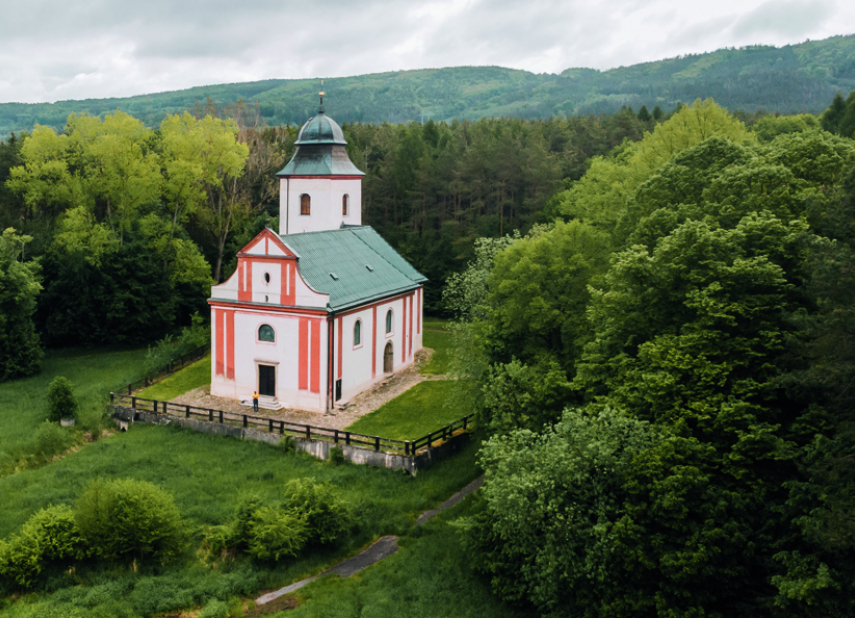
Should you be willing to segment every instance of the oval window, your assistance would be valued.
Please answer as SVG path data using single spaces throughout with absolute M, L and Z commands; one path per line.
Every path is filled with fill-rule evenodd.
M 275 342 L 275 332 L 273 328 L 269 325 L 264 324 L 259 327 L 258 333 L 258 337 L 259 341 Z
M 270 274 L 266 272 L 264 274 L 264 279 L 265 283 L 269 283 L 270 281 Z

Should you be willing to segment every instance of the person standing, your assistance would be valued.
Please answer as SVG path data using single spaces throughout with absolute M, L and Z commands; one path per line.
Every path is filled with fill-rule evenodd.
M 259 407 L 259 397 L 257 391 L 254 391 L 252 396 L 253 404 L 253 409 L 255 413 L 258 413 Z

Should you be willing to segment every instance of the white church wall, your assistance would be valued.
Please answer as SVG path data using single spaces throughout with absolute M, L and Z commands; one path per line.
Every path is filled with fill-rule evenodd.
M 280 234 L 289 234 L 336 229 L 343 223 L 361 226 L 361 178 L 298 178 L 280 178 Z M 301 197 L 304 193 L 309 195 L 311 200 L 310 215 L 301 215 Z M 343 195 L 348 195 L 349 203 L 347 216 L 342 213 L 342 199 Z

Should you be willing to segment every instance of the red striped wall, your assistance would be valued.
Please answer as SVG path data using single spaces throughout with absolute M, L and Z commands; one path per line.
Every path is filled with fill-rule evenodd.
M 301 317 L 299 320 L 299 346 L 298 369 L 298 388 L 301 390 L 308 390 L 308 375 L 309 365 L 308 361 L 309 353 L 309 319 Z
M 409 324 L 409 347 L 408 345 L 409 350 L 408 352 L 409 356 L 412 356 L 412 348 L 413 314 L 413 295 L 411 294 L 409 298 L 410 321 Z
M 376 367 L 377 355 L 376 351 L 377 347 L 377 309 L 376 304 L 373 308 L 372 329 L 372 380 L 376 375 Z
M 226 375 L 227 379 L 234 380 L 235 358 L 235 340 L 234 317 L 234 311 L 228 311 L 226 314 L 226 332 L 224 337 L 227 342 Z
M 322 320 L 310 320 L 311 328 L 311 361 L 310 384 L 310 389 L 312 393 L 320 393 L 320 367 L 321 345 L 321 334 Z
M 337 321 L 338 325 L 338 340 L 337 369 L 337 378 L 340 379 L 342 378 L 343 344 L 343 334 L 342 330 L 343 326 L 342 318 L 340 316 Z
M 224 311 L 220 310 L 214 310 L 216 338 L 215 344 L 216 348 L 216 375 L 224 375 Z

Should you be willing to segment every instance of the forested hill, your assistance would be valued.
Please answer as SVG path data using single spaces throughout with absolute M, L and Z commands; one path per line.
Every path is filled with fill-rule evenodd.
M 837 92 L 847 93 L 855 88 L 855 34 L 783 47 L 755 46 L 684 56 L 605 71 L 571 68 L 558 75 L 533 73 L 497 67 L 464 67 L 393 72 L 325 80 L 327 110 L 340 122 L 397 122 L 429 119 L 442 120 L 504 116 L 529 118 L 613 112 L 625 106 L 671 109 L 678 103 L 711 97 L 730 110 L 819 113 Z M 239 101 L 258 103 L 260 113 L 270 125 L 299 124 L 314 113 L 318 79 L 277 80 L 217 85 L 133 97 L 36 104 L 0 103 L 0 135 L 32 128 L 36 123 L 61 128 L 70 112 L 86 112 L 99 115 L 119 108 L 141 119 L 149 126 L 156 126 L 165 115 L 206 104 L 208 98 L 219 107 Z

